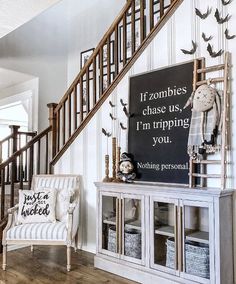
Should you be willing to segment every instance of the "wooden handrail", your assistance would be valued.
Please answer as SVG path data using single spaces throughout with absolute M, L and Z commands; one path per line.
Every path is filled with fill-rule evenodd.
M 4 138 L 5 139 L 0 140 L 0 144 L 2 144 L 7 141 L 11 139 L 13 136 L 12 134 L 9 135 Z
M 51 131 L 51 126 L 50 126 L 36 136 L 31 140 L 23 147 L 17 151 L 10 157 L 5 161 L 1 164 L 0 165 L 0 170 L 1 170 L 5 167 L 12 162 L 25 151 L 27 150 L 37 142 L 48 133 Z
M 19 131 L 18 134 L 21 135 L 32 136 L 32 137 L 37 135 L 37 131 L 28 131 L 30 132 L 26 131 Z
M 124 63 L 123 68 L 117 75 L 113 81 L 102 94 L 102 95 L 92 108 L 83 119 L 82 104 L 80 106 L 81 123 L 78 127 L 60 149 L 59 145 L 57 145 L 57 153 L 54 157 L 50 164 L 52 168 L 69 147 L 78 135 L 81 132 L 101 106 L 118 84 L 132 66 L 140 56 L 156 35 L 179 6 L 184 0 L 173 0 L 168 8 L 160 19 L 158 23 L 153 27 L 147 36 L 143 40 L 137 49 L 133 53 L 131 58 Z M 107 38 L 114 32 L 116 32 L 117 26 L 123 18 L 125 13 L 129 10 L 132 4 L 132 1 L 128 1 L 124 8 L 122 10 L 120 14 L 105 35 L 97 47 L 94 52 L 80 72 L 58 105 L 55 110 L 55 115 L 60 115 L 60 111 L 66 103 L 68 96 L 70 96 L 73 89 L 80 83 L 80 94 L 82 89 L 81 83 L 83 80 L 81 79 L 99 54 L 103 45 L 107 42 Z M 59 141 L 60 133 L 60 129 L 57 129 L 58 133 L 57 134 Z M 102 62 L 100 57 L 100 66 Z M 101 68 L 101 72 L 103 72 L 103 68 Z
M 2 163 L 3 159 L 3 150 L 6 154 L 7 152 L 7 157 L 4 158 L 8 158 L 21 147 L 22 143 L 20 142 L 24 141 L 24 143 L 27 143 L 29 137 L 33 137 L 38 134 L 37 133 L 36 131 L 19 131 L 20 126 L 16 125 L 10 125 L 9 127 L 11 130 L 11 134 L 5 137 L 5 138 L 0 141 L 0 164 Z

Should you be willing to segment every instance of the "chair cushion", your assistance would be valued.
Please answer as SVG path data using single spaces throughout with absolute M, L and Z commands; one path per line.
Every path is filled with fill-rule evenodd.
M 20 225 L 10 228 L 7 232 L 6 240 L 44 240 L 51 241 L 49 240 L 58 241 L 66 241 L 67 237 L 67 231 L 66 224 L 62 222 L 57 222 L 53 223 L 38 223 L 24 224 Z
M 56 222 L 55 214 L 56 194 L 55 190 L 42 189 L 36 193 L 32 190 L 19 190 L 19 203 L 18 220 L 18 224 L 24 223 L 47 222 Z

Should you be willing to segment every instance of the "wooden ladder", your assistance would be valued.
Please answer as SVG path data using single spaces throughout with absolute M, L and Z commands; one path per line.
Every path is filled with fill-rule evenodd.
M 192 159 L 194 158 L 190 157 L 189 166 L 189 187 L 191 188 L 196 186 L 196 178 L 200 178 L 200 187 L 205 187 L 208 178 L 217 178 L 221 179 L 220 188 L 225 190 L 226 186 L 227 170 L 227 165 L 229 164 L 227 152 L 229 149 L 230 113 L 230 54 L 226 51 L 224 59 L 224 64 L 221 64 L 208 67 L 205 66 L 205 59 L 203 58 L 198 59 L 194 60 L 193 91 L 194 91 L 200 86 L 207 83 L 206 74 L 210 74 L 218 71 L 222 71 L 223 75 L 219 77 L 213 76 L 209 76 L 211 79 L 211 83 L 213 83 L 217 86 L 219 84 L 223 84 L 223 91 L 221 101 L 223 103 L 221 107 L 221 117 L 222 121 L 221 140 L 220 151 L 221 159 L 213 160 L 207 159 L 208 155 L 202 160 Z M 220 165 L 220 173 L 210 174 L 207 173 L 207 165 Z M 196 167 L 197 164 L 200 167 Z

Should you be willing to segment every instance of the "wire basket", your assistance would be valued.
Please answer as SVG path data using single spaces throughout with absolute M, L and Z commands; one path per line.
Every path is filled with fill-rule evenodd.
M 209 249 L 209 245 L 195 242 L 186 241 L 185 244 L 185 272 L 192 275 L 198 276 L 203 278 L 210 279 L 210 264 Z M 166 266 L 173 269 L 175 268 L 175 245 L 173 237 L 166 240 L 167 251 L 166 262 Z

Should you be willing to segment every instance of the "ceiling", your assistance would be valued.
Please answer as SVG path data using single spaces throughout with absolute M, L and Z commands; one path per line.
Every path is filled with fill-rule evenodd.
M 35 77 L 32 76 L 27 74 L 26 74 L 10 70 L 6 69 L 0 68 L 0 90 L 4 89 L 17 84 L 27 81 Z
M 0 39 L 4 36 L 17 28 L 30 20 L 51 6 L 62 0 L 0 0 Z

